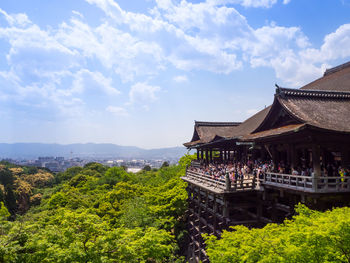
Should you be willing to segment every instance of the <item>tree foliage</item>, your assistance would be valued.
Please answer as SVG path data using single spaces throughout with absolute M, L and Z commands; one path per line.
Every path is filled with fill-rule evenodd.
M 282 225 L 270 224 L 261 229 L 249 229 L 243 226 L 239 226 L 233 227 L 232 232 L 224 231 L 221 239 L 211 236 L 206 236 L 207 253 L 211 262 L 288 262 L 292 263 L 297 262 L 350 262 L 350 207 L 338 208 L 323 213 L 311 210 L 303 205 L 298 205 L 296 209 L 298 215 L 291 220 L 286 220 Z
M 0 171 L 0 179 L 6 196 L 9 187 L 12 191 L 14 200 L 10 201 L 16 206 L 13 212 L 17 215 L 17 219 L 12 222 L 7 220 L 9 216 L 7 201 L 5 197 L 5 205 L 0 202 L 0 262 L 172 262 L 184 260 L 178 254 L 182 245 L 180 236 L 185 234 L 185 224 L 183 216 L 186 206 L 186 197 L 185 184 L 180 178 L 183 174 L 184 170 L 182 166 L 168 166 L 155 171 L 145 171 L 135 174 L 128 173 L 124 169 L 116 167 L 109 168 L 97 163 L 90 163 L 82 167 L 75 167 L 54 175 L 43 170 L 24 167 L 15 167 L 5 163 Z M 20 204 L 29 206 L 20 208 Z

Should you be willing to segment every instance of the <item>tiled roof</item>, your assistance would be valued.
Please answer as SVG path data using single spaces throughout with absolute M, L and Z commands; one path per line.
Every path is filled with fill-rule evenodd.
M 197 145 L 209 143 L 219 138 L 226 139 L 236 139 L 245 140 L 280 135 L 280 134 L 293 132 L 307 126 L 313 126 L 318 128 L 341 132 L 350 133 L 350 62 L 349 62 L 325 71 L 324 76 L 298 89 L 281 88 L 277 86 L 274 103 L 270 106 L 262 110 L 245 121 L 241 124 L 234 122 L 195 122 L 195 130 L 191 142 L 183 144 L 187 147 L 193 147 Z M 274 115 L 270 110 L 277 105 L 282 108 L 291 116 L 297 120 L 298 124 L 292 124 L 279 127 L 273 127 L 268 130 L 262 130 L 258 128 L 263 122 L 267 123 L 270 115 Z
M 345 132 L 350 132 L 350 92 L 324 91 L 302 90 L 293 90 L 279 88 L 276 93 L 278 102 L 291 114 L 304 123 L 317 127 L 330 130 Z
M 242 136 L 241 140 L 246 141 L 250 141 L 258 138 L 262 138 L 278 136 L 282 134 L 284 134 L 296 132 L 305 127 L 305 124 L 290 124 L 292 125 L 288 125 L 276 128 L 263 131 L 251 134 L 249 134 Z
M 240 123 L 241 122 L 213 122 L 195 121 L 195 124 L 193 136 L 191 141 L 187 143 L 183 143 L 185 147 L 193 147 L 200 144 L 207 143 L 213 141 L 215 138 L 220 137 L 226 137 L 233 133 L 234 131 Z
M 323 77 L 320 78 L 302 87 L 301 86 L 301 90 L 305 89 L 308 90 L 313 90 L 336 91 L 345 91 L 350 92 L 350 62 L 346 63 L 328 70 L 327 69 Z
M 213 122 L 199 121 L 195 121 L 195 126 L 209 126 L 220 127 L 237 126 L 242 123 L 240 122 Z

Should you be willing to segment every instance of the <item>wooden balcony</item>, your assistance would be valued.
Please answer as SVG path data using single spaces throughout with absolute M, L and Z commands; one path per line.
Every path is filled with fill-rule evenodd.
M 312 193 L 329 193 L 346 192 L 350 192 L 350 177 L 317 177 L 313 178 L 309 176 L 305 176 L 275 173 L 269 172 L 264 173 L 259 180 L 260 185 L 265 186 L 263 185 L 293 190 Z
M 256 190 L 263 190 L 264 185 L 265 186 L 310 193 L 333 193 L 350 192 L 350 177 L 318 177 L 314 178 L 310 176 L 293 175 L 268 172 L 262 174 L 258 180 L 252 175 L 250 175 L 246 178 L 235 181 L 228 180 L 228 178 L 224 179 L 214 179 L 213 177 L 195 171 L 187 170 L 186 172 L 186 176 L 181 178 L 186 182 L 191 183 L 205 189 L 218 194 L 233 192 L 249 191 Z
M 210 176 L 198 172 L 187 170 L 185 177 L 180 177 L 186 182 L 194 184 L 203 188 L 219 194 L 230 192 L 245 191 L 251 191 L 256 189 L 256 179 L 254 176 L 250 175 L 246 178 L 235 181 L 227 180 L 229 178 L 223 179 L 215 179 Z

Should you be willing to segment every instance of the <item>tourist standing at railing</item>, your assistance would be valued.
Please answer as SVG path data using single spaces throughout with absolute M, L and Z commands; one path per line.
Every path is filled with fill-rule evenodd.
M 299 175 L 299 173 L 295 167 L 293 167 L 292 171 L 292 175 Z M 303 175 L 302 173 L 301 175 Z
M 341 187 L 344 188 L 345 186 L 344 181 L 345 183 L 345 170 L 340 166 L 339 165 L 338 172 L 341 178 Z

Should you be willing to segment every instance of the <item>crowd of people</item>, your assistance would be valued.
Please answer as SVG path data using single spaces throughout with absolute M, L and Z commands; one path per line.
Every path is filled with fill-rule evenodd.
M 304 164 L 304 165 L 296 167 L 290 167 L 290 165 L 286 165 L 283 161 L 276 165 L 271 161 L 249 160 L 245 162 L 241 161 L 233 162 L 231 161 L 225 164 L 213 162 L 208 164 L 204 162 L 198 163 L 189 167 L 190 170 L 212 178 L 216 180 L 225 180 L 227 174 L 232 182 L 233 182 L 254 176 L 261 179 L 266 172 L 273 172 L 283 174 L 287 174 L 305 176 L 312 176 L 314 172 L 312 167 Z M 325 165 L 321 165 L 321 177 L 341 177 L 343 181 L 346 176 L 350 176 L 350 169 L 343 167 L 336 163 Z
M 232 183 L 233 182 L 241 180 L 246 179 L 252 176 L 258 176 L 263 173 L 268 171 L 272 171 L 272 166 L 273 168 L 272 162 L 246 161 L 248 162 L 239 161 L 241 162 L 229 162 L 225 164 L 221 163 L 208 163 L 210 164 L 202 163 L 199 165 L 189 167 L 190 170 L 212 178 L 218 180 L 218 179 L 225 180 L 226 176 L 228 175 Z

